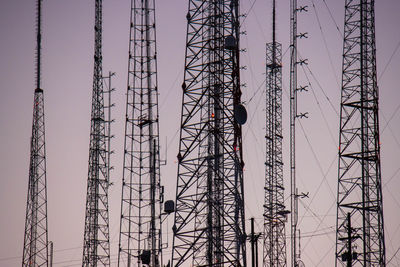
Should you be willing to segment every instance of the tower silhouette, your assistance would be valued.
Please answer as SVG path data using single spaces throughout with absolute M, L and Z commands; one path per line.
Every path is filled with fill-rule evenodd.
M 30 148 L 30 157 L 29 174 L 26 213 L 24 239 L 22 266 L 48 266 L 48 233 L 47 210 L 47 191 L 46 168 L 45 131 L 44 104 L 44 92 L 41 86 L 41 22 L 42 0 L 37 0 L 36 45 L 36 87 L 34 91 L 33 119 L 32 124 L 32 132 Z
M 145 265 L 156 267 L 162 265 L 161 243 L 161 213 L 162 195 L 160 181 L 159 129 L 157 70 L 157 64 L 155 14 L 155 0 L 131 0 L 128 78 L 126 105 L 125 132 L 124 154 L 119 245 L 118 258 L 118 266 L 141 266 Z
M 381 176 L 378 107 L 378 93 L 376 63 L 375 30 L 375 0 L 345 0 L 345 14 L 341 100 L 339 148 L 338 192 L 337 203 L 336 250 L 336 266 L 385 266 L 385 250 Z
M 266 163 L 265 161 L 266 170 L 265 174 L 264 217 L 263 254 L 263 266 L 272 266 L 281 267 L 286 266 L 286 241 L 285 224 L 287 220 L 287 216 L 289 212 L 285 210 L 284 197 L 283 169 L 282 146 L 283 133 L 282 132 L 282 45 L 276 41 L 276 2 L 273 0 L 272 25 L 272 42 L 266 45 L 266 129 Z
M 239 66 L 239 0 L 189 0 L 189 8 L 186 16 L 188 25 L 187 29 L 186 52 L 181 118 L 176 197 L 176 207 L 173 231 L 172 266 L 246 266 L 243 178 L 242 136 L 241 125 L 246 121 L 246 112 L 241 103 L 241 96 Z
M 82 266 L 110 266 L 109 219 L 108 190 L 110 184 L 110 155 L 112 152 L 110 146 L 111 132 L 110 134 L 111 114 L 111 79 L 112 73 L 108 77 L 103 77 L 102 64 L 102 0 L 95 0 L 95 41 L 94 66 L 91 117 L 88 171 L 85 221 Z M 108 89 L 105 85 L 104 78 L 109 78 Z

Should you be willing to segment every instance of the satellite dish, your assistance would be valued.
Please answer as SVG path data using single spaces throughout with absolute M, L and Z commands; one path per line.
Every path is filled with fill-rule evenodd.
M 237 47 L 237 43 L 235 37 L 231 35 L 230 35 L 225 38 L 225 49 L 232 50 L 236 48 Z
M 296 267 L 305 267 L 304 261 L 303 263 L 301 260 L 298 260 L 296 265 L 298 266 Z
M 234 107 L 234 117 L 236 122 L 241 125 L 245 124 L 247 120 L 247 113 L 246 108 L 241 104 L 239 104 Z
M 168 214 L 169 214 L 175 211 L 175 206 L 174 201 L 170 200 L 167 200 L 164 204 L 164 212 Z

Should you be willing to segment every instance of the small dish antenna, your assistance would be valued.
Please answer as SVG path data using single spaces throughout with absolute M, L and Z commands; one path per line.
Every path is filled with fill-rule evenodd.
M 246 108 L 241 104 L 239 104 L 234 107 L 234 117 L 236 122 L 241 125 L 245 124 L 247 120 L 247 113 Z
M 232 50 L 236 49 L 237 45 L 237 43 L 235 37 L 231 35 L 230 35 L 225 38 L 225 49 Z

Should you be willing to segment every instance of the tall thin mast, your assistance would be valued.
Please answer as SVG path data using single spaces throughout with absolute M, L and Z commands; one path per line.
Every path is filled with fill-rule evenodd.
M 306 90 L 305 87 L 298 87 L 297 78 L 298 78 L 297 71 L 297 66 L 300 65 L 307 64 L 307 59 L 298 60 L 298 55 L 297 40 L 300 38 L 307 38 L 307 33 L 298 33 L 297 28 L 297 14 L 302 11 L 307 12 L 307 6 L 298 6 L 298 0 L 291 0 L 290 3 L 290 169 L 291 199 L 291 266 L 296 267 L 300 261 L 299 255 L 301 254 L 297 250 L 297 236 L 298 228 L 297 230 L 298 218 L 298 198 L 303 195 L 298 193 L 296 182 L 296 154 L 295 150 L 296 128 L 296 120 L 299 118 L 307 118 L 307 113 L 298 113 L 297 104 L 297 94 L 299 91 Z
M 378 102 L 378 93 L 376 63 L 375 28 L 375 0 L 345 0 L 345 19 L 344 32 L 340 127 L 337 214 L 336 243 L 336 266 L 386 266 L 382 194 L 382 181 L 381 177 Z
M 37 59 L 36 66 L 36 88 L 41 88 L 41 38 L 42 40 L 41 31 L 41 15 L 42 9 L 41 4 L 42 6 L 42 0 L 37 0 L 37 29 L 36 48 L 37 48 L 36 55 Z
M 95 24 L 94 28 L 95 34 L 94 68 L 93 81 L 91 121 L 88 172 L 85 222 L 82 266 L 110 266 L 109 222 L 108 199 L 108 189 L 110 185 L 110 140 L 111 136 L 110 131 L 110 113 L 111 103 L 105 103 L 109 98 L 104 95 L 111 92 L 111 86 L 108 91 L 104 90 L 104 79 L 102 71 L 102 0 L 95 0 Z
M 290 173 L 291 195 L 291 266 L 296 267 L 297 263 L 296 239 L 297 231 L 297 223 L 298 219 L 297 200 L 296 173 L 295 154 L 295 129 L 297 113 L 297 0 L 291 0 L 290 5 L 290 20 L 291 24 L 290 37 Z
M 130 39 L 129 48 L 128 81 L 126 107 L 124 157 L 119 243 L 118 266 L 140 266 L 147 265 L 151 267 L 162 266 L 161 241 L 161 207 L 162 201 L 160 179 L 159 132 L 158 94 L 157 77 L 157 64 L 155 14 L 155 0 L 131 0 Z
M 174 233 L 172 261 L 172 266 L 246 266 L 244 214 L 243 169 L 241 125 L 245 114 L 244 108 L 240 105 L 241 97 L 239 70 L 239 0 L 189 0 L 189 9 L 186 17 L 188 22 L 184 81 L 182 85 L 183 92 L 180 137 L 176 198 L 176 209 L 173 229 Z
M 284 199 L 283 169 L 282 146 L 282 141 L 283 137 L 282 130 L 282 45 L 276 42 L 276 5 L 275 0 L 273 0 L 272 41 L 266 45 L 266 83 L 267 87 L 266 100 L 266 169 L 265 178 L 264 219 L 263 266 L 277 266 L 281 267 L 286 266 L 286 245 L 285 226 L 288 211 L 285 210 Z
M 37 0 L 37 23 L 36 56 L 36 87 L 34 91 L 34 100 L 33 113 L 32 132 L 30 150 L 30 162 L 26 214 L 22 266 L 48 266 L 48 241 L 47 208 L 47 192 L 46 169 L 45 134 L 44 107 L 44 94 L 41 85 L 41 4 L 42 0 Z

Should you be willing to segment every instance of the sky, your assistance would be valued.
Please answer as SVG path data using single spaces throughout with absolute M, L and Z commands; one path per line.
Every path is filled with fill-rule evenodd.
M 94 0 L 43 0 L 42 48 L 42 82 L 45 100 L 49 240 L 54 242 L 54 266 L 81 266 L 86 193 L 94 44 Z M 300 120 L 296 129 L 297 177 L 299 191 L 309 193 L 309 198 L 301 199 L 299 205 L 299 227 L 301 231 L 301 258 L 307 266 L 333 266 L 335 242 L 338 136 L 344 12 L 344 0 L 299 0 L 298 5 L 308 5 L 308 12 L 298 16 L 298 32 L 308 32 L 308 38 L 298 41 L 299 57 L 308 59 L 308 68 L 299 68 L 299 85 L 309 85 L 309 91 L 298 96 L 298 112 L 309 112 L 309 118 Z M 31 135 L 35 64 L 35 0 L 0 0 L 0 7 L 0 206 L 0 266 L 20 266 L 22 257 L 29 161 L 29 140 Z M 400 66 L 400 17 L 400 0 L 381 0 L 376 2 L 376 32 L 378 83 L 380 90 L 380 122 L 383 192 L 387 266 L 400 266 L 400 170 L 399 166 L 400 138 L 399 70 Z M 241 54 L 241 81 L 247 85 L 242 87 L 243 97 L 249 116 L 243 128 L 245 171 L 245 205 L 246 227 L 249 233 L 251 216 L 255 218 L 257 233 L 262 231 L 262 207 L 264 199 L 265 123 L 265 43 L 271 42 L 271 0 L 241 0 L 242 26 L 241 47 L 247 51 Z M 185 47 L 187 0 L 156 1 L 156 17 L 157 38 L 161 156 L 168 162 L 161 170 L 161 179 L 166 188 L 166 199 L 175 199 L 181 99 Z M 111 177 L 113 184 L 109 192 L 110 216 L 111 256 L 114 267 L 117 254 L 122 170 L 125 99 L 127 78 L 130 0 L 103 0 L 103 72 L 114 71 L 116 75 L 112 83 L 115 88 L 112 132 L 115 136 L 112 145 L 115 152 L 112 158 L 113 171 Z M 283 108 L 285 195 L 289 197 L 289 52 L 289 1 L 277 1 L 277 37 L 283 47 Z M 169 246 L 164 252 L 164 258 L 170 258 L 172 217 L 164 225 L 164 240 L 169 242 Z M 288 255 L 290 243 L 287 238 Z

